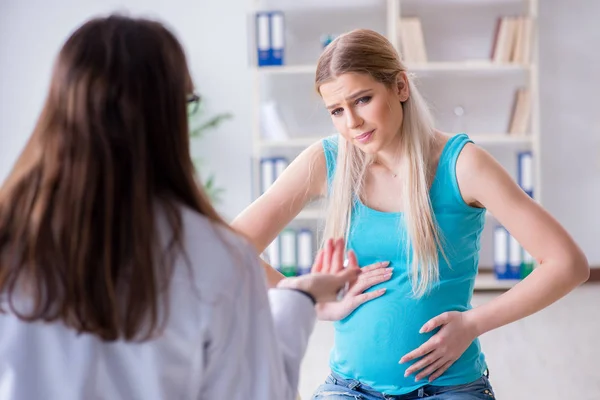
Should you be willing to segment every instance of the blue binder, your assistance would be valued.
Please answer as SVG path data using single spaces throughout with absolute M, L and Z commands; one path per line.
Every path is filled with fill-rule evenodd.
M 258 66 L 275 66 L 284 64 L 285 46 L 285 24 L 283 11 L 264 11 L 256 13 L 256 41 Z
M 298 233 L 297 241 L 298 273 L 300 275 L 309 274 L 311 270 L 313 261 L 313 234 L 311 230 L 307 229 L 301 229 Z
M 521 266 L 523 258 L 523 250 L 519 242 L 511 235 L 509 235 L 509 256 L 507 274 L 507 279 L 520 279 Z
M 509 264 L 509 232 L 502 226 L 499 225 L 494 228 L 493 241 L 494 273 L 497 279 L 510 279 Z
M 285 34 L 285 25 L 283 12 L 279 11 L 274 11 L 270 13 L 270 29 L 271 65 L 284 65 Z
M 266 66 L 271 65 L 270 26 L 270 14 L 267 12 L 256 12 L 256 35 L 257 57 L 258 66 Z
M 273 158 L 262 158 L 260 162 L 260 181 L 261 185 L 260 192 L 261 195 L 267 191 L 274 182 L 276 178 L 275 166 L 275 162 Z
M 531 151 L 523 151 L 518 153 L 518 184 L 529 196 L 533 198 L 533 155 Z

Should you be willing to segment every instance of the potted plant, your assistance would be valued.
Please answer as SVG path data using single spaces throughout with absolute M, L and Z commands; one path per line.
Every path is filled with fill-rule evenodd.
M 190 141 L 202 139 L 207 132 L 218 127 L 222 122 L 233 117 L 230 113 L 223 113 L 210 117 L 205 117 L 205 111 L 199 95 L 194 95 L 189 99 L 188 117 Z M 206 193 L 207 193 L 213 203 L 219 203 L 221 200 L 221 196 L 224 190 L 216 185 L 214 174 L 200 174 L 204 163 L 202 159 L 195 157 L 193 159 L 197 174 L 202 177 L 202 184 Z

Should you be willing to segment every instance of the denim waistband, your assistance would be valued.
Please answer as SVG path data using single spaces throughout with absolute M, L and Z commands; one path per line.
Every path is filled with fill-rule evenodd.
M 402 395 L 394 395 L 382 393 L 367 385 L 357 380 L 351 379 L 347 379 L 332 371 L 331 370 L 328 380 L 333 384 L 347 388 L 354 391 L 361 392 L 377 399 L 386 400 L 400 400 L 407 397 L 417 396 L 420 397 L 426 397 L 427 385 L 418 389 L 413 392 Z M 489 369 L 486 369 L 484 375 L 486 379 L 489 378 Z
M 351 379 L 347 379 L 343 377 L 332 371 L 330 372 L 330 378 L 333 384 L 345 387 L 351 390 L 359 391 L 374 397 L 379 398 L 383 400 L 392 400 L 398 397 L 397 396 L 391 395 L 387 395 L 377 391 L 368 385 L 364 384 L 357 380 Z

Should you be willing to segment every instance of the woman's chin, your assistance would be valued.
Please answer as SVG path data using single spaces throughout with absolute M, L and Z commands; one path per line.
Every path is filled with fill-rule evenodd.
M 377 140 L 373 140 L 369 142 L 364 144 L 356 141 L 353 142 L 353 144 L 366 154 L 374 154 L 378 152 L 380 147 L 378 142 Z

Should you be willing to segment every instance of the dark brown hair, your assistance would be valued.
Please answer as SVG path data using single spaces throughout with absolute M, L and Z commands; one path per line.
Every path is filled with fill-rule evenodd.
M 113 15 L 88 21 L 68 37 L 57 58 L 47 99 L 33 133 L 0 191 L 0 292 L 4 312 L 11 311 L 25 321 L 61 321 L 78 331 L 91 333 L 105 340 L 150 338 L 161 322 L 159 298 L 171 275 L 174 250 L 180 247 L 183 227 L 179 210 L 182 204 L 218 223 L 225 225 L 197 184 L 189 149 L 187 113 L 187 99 L 193 89 L 182 46 L 170 31 L 159 22 Z M 168 248 L 161 254 L 158 239 L 156 213 L 157 205 L 164 211 L 172 231 Z M 29 301 L 26 312 L 18 306 L 22 294 Z

